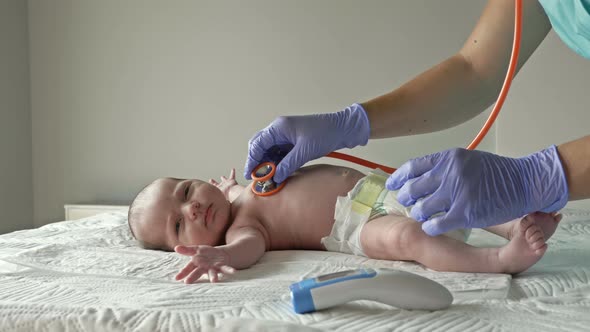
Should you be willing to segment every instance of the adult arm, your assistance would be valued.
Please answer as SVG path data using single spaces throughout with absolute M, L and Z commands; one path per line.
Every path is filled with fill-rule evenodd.
M 475 28 L 458 53 L 419 75 L 405 84 L 389 93 L 368 101 L 361 104 L 367 113 L 370 124 L 370 138 L 384 138 L 432 132 L 450 128 L 466 121 L 481 113 L 495 101 L 505 77 L 512 48 L 514 29 L 514 0 L 490 0 L 484 10 Z M 523 66 L 551 29 L 551 24 L 537 0 L 523 0 L 523 23 L 521 45 L 517 71 Z
M 574 200 L 590 198 L 590 135 L 559 145 L 557 148 L 563 167 L 568 185 L 569 200 Z
M 513 36 L 514 22 L 514 0 L 490 0 L 475 28 L 459 52 L 391 92 L 361 104 L 354 104 L 339 112 L 298 116 L 283 116 L 276 119 L 267 127 L 257 132 L 250 140 L 244 175 L 248 180 L 253 169 L 262 162 L 271 160 L 278 163 L 274 181 L 280 183 L 305 163 L 339 149 L 365 145 L 369 138 L 379 138 L 401 136 L 436 131 L 452 127 L 478 115 L 491 104 L 501 87 L 508 65 Z M 552 26 L 537 0 L 524 0 L 522 42 L 518 68 L 522 66 L 545 37 Z M 281 146 L 277 153 L 272 153 L 277 146 Z

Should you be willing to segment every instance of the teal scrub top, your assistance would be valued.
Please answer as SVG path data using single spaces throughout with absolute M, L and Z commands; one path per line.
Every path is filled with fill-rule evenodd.
M 553 28 L 566 45 L 585 58 L 590 59 L 590 0 L 539 0 L 545 11 L 551 23 Z

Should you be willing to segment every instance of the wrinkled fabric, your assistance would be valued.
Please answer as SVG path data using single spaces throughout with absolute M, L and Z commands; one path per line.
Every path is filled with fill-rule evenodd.
M 553 28 L 566 45 L 583 57 L 590 59 L 590 0 L 539 0 L 551 22 Z

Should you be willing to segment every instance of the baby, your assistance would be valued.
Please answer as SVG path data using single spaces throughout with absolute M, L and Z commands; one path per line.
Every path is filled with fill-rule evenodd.
M 234 169 L 228 178 L 222 177 L 222 182 L 163 178 L 158 179 L 142 190 L 132 203 L 129 213 L 129 226 L 135 238 L 146 248 L 173 251 L 191 257 L 191 261 L 177 274 L 176 279 L 191 283 L 207 274 L 211 282 L 218 282 L 218 273 L 232 273 L 237 269 L 245 269 L 256 263 L 267 250 L 329 250 L 361 255 L 376 259 L 415 261 L 431 269 L 442 271 L 496 273 L 520 273 L 536 263 L 547 249 L 546 241 L 554 232 L 562 215 L 535 213 L 520 219 L 485 229 L 509 240 L 504 246 L 495 248 L 480 248 L 465 244 L 468 230 L 460 230 L 431 238 L 421 230 L 421 224 L 409 217 L 409 209 L 400 205 L 395 198 L 396 193 L 385 189 L 386 175 L 374 171 L 366 175 L 354 169 L 330 165 L 315 165 L 302 168 L 290 177 L 282 191 L 262 198 L 251 191 L 252 183 L 245 187 L 236 184 Z

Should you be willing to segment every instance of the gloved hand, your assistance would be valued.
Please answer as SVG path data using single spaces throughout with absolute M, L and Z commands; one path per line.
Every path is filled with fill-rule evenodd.
M 508 158 L 485 152 L 460 149 L 452 149 L 411 160 L 402 165 L 386 182 L 386 187 L 390 190 L 400 189 L 397 200 L 406 207 L 415 203 L 411 211 L 412 218 L 423 222 L 422 229 L 428 234 L 434 236 L 458 228 L 481 228 L 506 222 L 535 211 L 552 212 L 561 209 L 568 202 L 568 187 L 563 168 L 555 145 L 523 158 Z
M 266 161 L 278 162 L 276 171 L 273 180 L 277 183 L 281 183 L 290 175 L 308 161 L 322 157 L 335 150 L 347 147 L 352 148 L 359 145 L 365 145 L 369 139 L 370 129 L 369 120 L 362 106 L 358 104 L 354 104 L 341 111 L 333 113 L 299 116 L 283 116 L 276 119 L 268 126 L 254 135 L 249 142 L 249 152 L 245 167 L 244 177 L 251 180 L 251 172 L 259 164 Z

